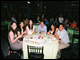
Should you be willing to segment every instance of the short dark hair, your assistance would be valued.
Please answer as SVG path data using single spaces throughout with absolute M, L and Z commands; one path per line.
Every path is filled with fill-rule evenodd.
M 59 26 L 62 25 L 63 25 L 64 28 L 64 24 L 62 23 L 60 23 Z
M 44 24 L 44 21 L 42 21 L 39 23 L 43 22 Z

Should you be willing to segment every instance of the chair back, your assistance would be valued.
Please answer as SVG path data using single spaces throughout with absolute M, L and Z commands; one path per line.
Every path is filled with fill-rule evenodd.
M 42 46 L 37 47 L 39 46 L 31 46 L 27 45 L 28 52 L 31 53 L 42 54 L 43 54 L 43 46 L 41 47 Z
M 39 55 L 40 56 L 41 55 L 43 59 L 43 54 L 44 56 L 43 51 L 43 46 L 31 46 L 27 45 L 28 57 L 29 59 L 30 55 L 30 54 L 35 55 Z
M 79 42 L 79 35 L 75 34 L 73 34 L 72 46 L 73 44 L 75 39 L 78 39 L 78 44 Z

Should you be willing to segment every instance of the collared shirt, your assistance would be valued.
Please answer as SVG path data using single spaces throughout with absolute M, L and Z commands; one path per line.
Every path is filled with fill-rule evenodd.
M 40 31 L 46 32 L 45 33 L 46 35 L 47 32 L 47 27 L 44 25 L 42 28 L 41 25 L 39 25 L 38 28 L 38 35 Z
M 59 37 L 60 38 L 62 43 L 69 43 L 70 42 L 68 34 L 66 30 L 64 28 L 62 31 L 58 30 L 57 32 Z

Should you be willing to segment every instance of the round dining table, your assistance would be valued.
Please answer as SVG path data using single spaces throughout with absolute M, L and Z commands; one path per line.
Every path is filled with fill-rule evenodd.
M 34 46 L 44 46 L 43 52 L 44 56 L 44 59 L 57 59 L 58 49 L 58 41 L 54 36 L 43 34 L 33 34 L 31 35 L 26 35 L 23 39 L 23 59 L 28 59 L 28 56 L 27 45 Z

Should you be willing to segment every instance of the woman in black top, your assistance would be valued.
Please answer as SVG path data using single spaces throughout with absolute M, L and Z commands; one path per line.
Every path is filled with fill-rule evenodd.
M 55 34 L 55 27 L 52 23 L 51 28 L 47 33 L 49 35 L 50 35 L 54 36 Z
M 19 27 L 17 33 L 18 36 L 23 33 L 25 33 L 22 37 L 23 38 L 26 34 L 26 32 L 25 27 L 23 21 L 21 21 L 19 25 Z M 22 39 L 21 38 L 21 40 L 22 40 Z

